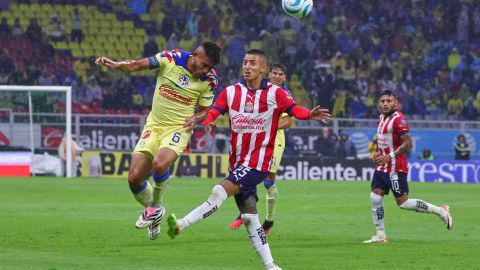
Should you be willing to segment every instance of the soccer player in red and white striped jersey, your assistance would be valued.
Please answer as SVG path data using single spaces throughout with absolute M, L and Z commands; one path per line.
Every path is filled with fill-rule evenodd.
M 384 90 L 380 95 L 379 102 L 379 107 L 382 112 L 377 130 L 378 151 L 373 158 L 377 166 L 372 180 L 370 197 L 371 201 L 373 222 L 376 228 L 376 234 L 363 243 L 385 243 L 388 239 L 385 232 L 384 223 L 384 213 L 383 196 L 391 189 L 395 197 L 398 206 L 403 209 L 426 213 L 433 213 L 439 216 L 444 222 L 449 230 L 453 227 L 453 220 L 449 212 L 449 208 L 447 205 L 437 206 L 419 199 L 408 199 L 409 190 L 407 181 L 408 163 L 406 153 L 412 146 L 412 140 L 407 121 L 401 112 L 397 110 L 397 99 L 394 93 L 388 90 Z
M 254 49 L 247 52 L 243 61 L 243 80 L 239 83 L 229 86 L 222 91 L 203 123 L 208 132 L 215 126 L 213 121 L 222 113 L 228 113 L 230 122 L 231 141 L 230 172 L 227 178 L 213 188 L 212 193 L 206 201 L 181 219 L 177 220 L 174 214 L 169 216 L 167 220 L 169 226 L 168 235 L 173 238 L 186 228 L 213 214 L 229 196 L 234 195 L 249 236 L 252 245 L 260 257 L 266 269 L 281 269 L 274 264 L 265 233 L 259 221 L 256 206 L 257 199 L 256 186 L 268 176 L 274 149 L 274 145 L 280 114 L 286 112 L 298 119 L 305 120 L 312 119 L 327 122 L 332 118 L 327 109 L 322 109 L 318 106 L 311 110 L 302 107 L 296 104 L 283 89 L 264 80 L 263 75 L 267 68 L 266 58 L 264 52 L 260 50 Z

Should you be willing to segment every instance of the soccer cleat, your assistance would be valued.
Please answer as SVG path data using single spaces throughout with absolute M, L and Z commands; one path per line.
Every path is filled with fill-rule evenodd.
M 168 229 L 167 233 L 171 239 L 173 239 L 181 232 L 177 223 L 177 219 L 175 215 L 174 214 L 170 214 L 167 219 Z
M 453 228 L 453 219 L 449 211 L 449 206 L 447 205 L 441 205 L 440 207 L 444 209 L 446 213 L 445 216 L 442 216 L 442 219 L 447 226 L 447 229 L 450 230 Z
M 237 229 L 243 224 L 243 220 L 240 218 L 238 218 L 234 220 L 229 226 L 229 228 L 233 229 Z
M 159 215 L 161 210 L 153 207 L 147 207 L 141 214 L 135 224 L 135 227 L 139 229 L 142 229 L 147 227 L 150 226 L 155 219 L 157 217 L 154 215 Z
M 265 220 L 262 226 L 264 230 L 265 234 L 267 234 L 268 236 L 269 231 L 270 231 L 274 224 L 274 221 L 269 221 Z
M 370 239 L 363 241 L 363 243 L 378 243 L 383 244 L 388 242 L 388 240 L 387 236 L 383 234 L 378 234 L 377 232 L 377 234 L 371 237 Z
M 158 236 L 160 233 L 160 223 L 162 219 L 166 212 L 165 208 L 163 206 L 155 212 L 151 217 L 153 217 L 153 221 L 152 222 L 148 227 L 148 238 L 151 240 L 155 240 Z

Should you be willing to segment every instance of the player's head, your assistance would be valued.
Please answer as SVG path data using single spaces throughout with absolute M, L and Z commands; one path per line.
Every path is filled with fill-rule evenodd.
M 242 67 L 244 79 L 247 81 L 252 81 L 256 80 L 260 77 L 263 77 L 264 72 L 267 70 L 267 62 L 265 53 L 261 50 L 257 49 L 252 49 L 247 51 L 244 57 L 243 61 L 243 65 Z
M 384 114 L 388 114 L 392 112 L 396 109 L 398 101 L 396 96 L 392 91 L 388 90 L 383 90 L 379 96 L 379 107 L 382 113 Z
M 286 67 L 282 64 L 278 63 L 273 65 L 268 76 L 270 82 L 275 85 L 280 86 L 282 86 L 283 82 L 286 80 Z
M 205 42 L 195 50 L 189 60 L 187 66 L 189 70 L 194 78 L 199 78 L 207 74 L 213 67 L 219 63 L 220 59 L 220 54 L 221 48 L 216 45 L 215 43 L 211 42 Z

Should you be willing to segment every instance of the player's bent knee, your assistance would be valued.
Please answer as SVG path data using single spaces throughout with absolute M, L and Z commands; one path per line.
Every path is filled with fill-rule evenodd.
M 154 160 L 152 163 L 152 171 L 157 175 L 162 175 L 169 169 L 170 163 L 170 162 L 164 160 L 158 161 L 159 160 Z
M 243 203 L 241 207 L 240 208 L 241 213 L 244 214 L 246 213 L 251 214 L 255 214 L 257 213 L 256 204 L 256 198 L 252 196 L 249 196 Z
M 144 183 L 144 182 L 148 175 L 148 172 L 147 174 L 144 172 L 138 169 L 132 169 L 129 171 L 128 178 L 128 183 L 132 186 L 139 186 Z
M 382 202 L 383 198 L 383 196 L 376 194 L 372 192 L 370 194 L 370 199 L 372 203 L 378 203 Z

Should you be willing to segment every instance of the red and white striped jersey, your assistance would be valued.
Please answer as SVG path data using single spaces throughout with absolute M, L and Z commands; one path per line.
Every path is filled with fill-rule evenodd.
M 377 136 L 378 148 L 384 155 L 388 155 L 396 150 L 403 142 L 401 136 L 409 132 L 409 127 L 407 121 L 401 112 L 396 111 L 386 118 L 384 114 L 380 114 L 380 121 L 377 130 Z M 407 157 L 405 153 L 404 153 L 396 157 L 392 158 L 391 162 L 376 167 L 376 170 L 387 172 L 399 172 L 408 173 L 408 162 Z
M 282 113 L 292 108 L 295 104 L 292 98 L 282 89 L 264 80 L 263 80 L 260 88 L 255 90 L 247 89 L 245 81 L 226 87 L 220 94 L 213 107 L 223 113 L 228 112 L 230 122 L 231 140 L 230 167 L 234 168 L 237 164 L 264 172 L 268 172 L 270 167 L 274 149 L 275 138 L 277 133 L 279 118 Z

